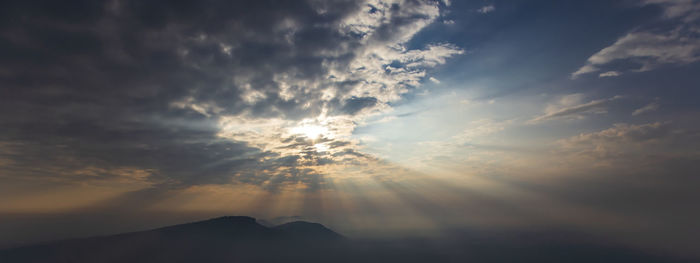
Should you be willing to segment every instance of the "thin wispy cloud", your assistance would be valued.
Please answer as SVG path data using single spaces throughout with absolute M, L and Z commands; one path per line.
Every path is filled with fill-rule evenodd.
M 477 8 L 477 12 L 481 13 L 482 14 L 486 14 L 495 11 L 496 9 L 494 5 L 487 5 L 482 7 L 478 9 Z
M 614 71 L 609 71 L 607 72 L 601 73 L 600 72 L 599 77 L 613 77 L 620 76 L 621 74 L 620 72 Z
M 661 141 L 671 139 L 674 133 L 672 126 L 668 123 L 656 122 L 636 125 L 634 124 L 621 123 L 615 124 L 610 128 L 596 132 L 584 133 L 558 141 L 559 146 L 564 150 L 576 156 L 586 156 L 594 159 L 598 162 L 608 164 L 613 161 L 618 162 L 631 162 L 633 159 L 637 160 L 641 156 L 636 156 L 635 151 L 642 149 L 648 154 L 659 154 L 667 149 L 658 149 L 658 145 Z
M 639 72 L 649 71 L 665 65 L 683 65 L 700 61 L 700 40 L 696 35 L 700 28 L 697 20 L 700 16 L 700 4 L 693 1 L 685 1 L 650 0 L 642 1 L 642 5 L 660 5 L 664 11 L 663 15 L 665 22 L 680 20 L 675 27 L 668 29 L 668 24 L 660 23 L 659 29 L 641 29 L 635 30 L 619 38 L 611 45 L 606 47 L 589 57 L 584 65 L 571 74 L 571 78 L 575 79 L 582 75 L 592 73 L 611 68 L 610 64 L 614 62 L 625 62 L 634 65 L 625 71 Z M 614 77 L 623 74 L 621 70 L 610 70 L 599 75 L 599 77 Z
M 700 39 L 686 37 L 683 28 L 677 28 L 676 30 L 662 34 L 647 32 L 633 32 L 619 39 L 612 45 L 603 49 L 592 56 L 588 59 L 586 65 L 580 68 L 572 74 L 572 78 L 576 78 L 584 74 L 596 72 L 602 67 L 612 62 L 620 60 L 626 60 L 639 66 L 631 71 L 640 72 L 652 70 L 660 66 L 670 64 L 677 64 L 682 65 L 700 61 Z M 619 76 L 621 73 L 615 71 L 610 71 L 599 75 L 603 77 Z
M 573 94 L 562 97 L 557 103 L 548 106 L 544 114 L 532 119 L 528 122 L 533 123 L 557 119 L 565 119 L 569 118 L 578 119 L 582 118 L 588 114 L 599 114 L 606 113 L 608 105 L 613 102 L 622 98 L 622 96 L 615 96 L 610 98 L 594 100 L 584 103 L 580 103 L 581 99 L 581 94 Z
M 656 101 L 653 101 L 646 105 L 633 111 L 632 115 L 635 116 L 651 112 L 656 111 L 660 108 L 660 104 Z

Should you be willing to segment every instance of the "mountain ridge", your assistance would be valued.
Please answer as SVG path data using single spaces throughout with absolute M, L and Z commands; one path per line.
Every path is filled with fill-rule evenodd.
M 296 252 L 307 244 L 331 246 L 345 239 L 341 235 L 318 223 L 300 221 L 281 227 L 267 227 L 258 223 L 255 218 L 246 216 L 223 216 L 215 218 L 145 230 L 119 234 L 55 241 L 0 250 L 0 262 L 189 262 L 203 260 L 213 262 L 232 260 L 244 262 L 261 258 L 273 261 L 277 255 L 287 255 L 286 258 L 298 257 Z M 164 255 L 163 251 L 167 251 L 168 255 Z
M 0 263 L 85 262 L 147 262 L 151 263 L 166 262 L 481 262 L 559 262 L 582 263 L 586 262 L 665 263 L 694 262 L 675 258 L 669 258 L 642 251 L 587 242 L 578 242 L 579 237 L 564 235 L 561 239 L 555 235 L 544 233 L 522 235 L 530 232 L 516 232 L 509 235 L 492 234 L 484 235 L 473 231 L 442 240 L 350 240 L 319 223 L 296 221 L 269 227 L 260 224 L 256 218 L 244 216 L 225 216 L 210 219 L 121 234 L 77 239 L 73 239 L 0 250 Z

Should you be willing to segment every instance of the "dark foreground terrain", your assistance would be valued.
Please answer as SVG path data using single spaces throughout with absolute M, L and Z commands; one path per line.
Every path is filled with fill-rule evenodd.
M 439 240 L 358 241 L 346 238 L 319 224 L 299 221 L 272 227 L 263 226 L 250 217 L 222 217 L 214 219 L 145 231 L 109 236 L 61 241 L 0 251 L 0 262 L 6 263 L 19 262 L 631 262 L 687 262 L 622 248 L 602 245 L 586 241 L 572 241 L 571 237 L 559 234 L 525 233 L 502 235 L 463 233 Z

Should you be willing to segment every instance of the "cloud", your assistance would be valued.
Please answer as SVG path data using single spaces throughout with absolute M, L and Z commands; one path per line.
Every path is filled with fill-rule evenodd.
M 600 72 L 599 77 L 613 77 L 620 76 L 621 74 L 620 72 L 614 71 L 609 71 L 607 72 L 601 73 Z
M 685 158 L 699 158 L 698 151 L 694 150 L 697 134 L 675 127 L 669 122 L 655 122 L 644 124 L 636 124 L 618 123 L 607 129 L 595 132 L 584 133 L 557 141 L 560 150 L 554 150 L 563 158 L 569 158 L 571 163 L 580 163 L 584 165 L 588 161 L 595 161 L 595 165 L 604 165 L 619 168 L 635 163 L 641 170 L 641 165 L 651 165 L 647 168 L 653 168 L 655 163 L 676 160 L 681 156 Z
M 148 171 L 143 179 L 154 184 L 181 187 L 200 184 L 227 184 L 235 181 L 263 185 L 272 189 L 277 185 L 300 183 L 321 187 L 324 176 L 334 164 L 358 163 L 373 157 L 360 153 L 358 145 L 348 137 L 356 125 L 370 115 L 391 109 L 389 105 L 416 89 L 426 77 L 427 70 L 445 63 L 448 58 L 464 53 L 460 48 L 448 43 L 429 43 L 417 48 L 408 48 L 406 43 L 440 16 L 440 3 L 433 1 L 340 1 L 331 2 L 315 1 L 270 4 L 221 1 L 148 2 L 134 1 L 87 1 L 58 10 L 49 2 L 33 5 L 13 3 L 3 7 L 0 37 L 0 93 L 9 95 L 0 97 L 0 143 L 25 146 L 2 156 L 2 173 L 18 177 L 53 177 L 59 179 L 70 173 L 77 178 L 115 177 L 103 172 L 79 172 L 118 169 L 122 171 Z M 308 134 L 290 134 L 291 129 L 318 125 L 325 131 L 319 138 L 309 138 Z
M 696 34 L 700 28 L 696 20 L 700 17 L 700 4 L 689 0 L 674 1 L 660 0 L 648 0 L 642 2 L 643 5 L 654 4 L 660 5 L 664 10 L 664 19 L 673 21 L 680 19 L 676 26 L 669 30 L 667 25 L 661 24 L 660 29 L 653 29 L 635 30 L 618 39 L 611 45 L 602 49 L 587 59 L 586 64 L 571 74 L 571 78 L 575 79 L 582 75 L 599 71 L 617 64 L 612 62 L 626 62 L 630 71 L 639 72 L 652 70 L 664 65 L 683 65 L 700 61 L 700 39 Z M 598 77 L 613 77 L 623 74 L 618 70 L 601 73 Z
M 579 165 L 583 167 L 591 165 L 611 168 L 619 173 L 632 171 L 651 174 L 666 173 L 666 169 L 676 169 L 673 164 L 679 164 L 686 161 L 695 162 L 700 158 L 700 153 L 697 149 L 700 134 L 695 130 L 683 128 L 671 122 L 653 122 L 642 124 L 616 123 L 609 128 L 599 131 L 584 133 L 557 141 L 553 153 L 566 163 L 570 163 L 568 167 Z M 679 172 L 686 173 L 685 168 L 680 168 Z
M 580 146 L 595 147 L 599 144 L 624 143 L 642 143 L 663 138 L 669 134 L 670 128 L 669 130 L 670 125 L 666 123 L 655 122 L 655 123 L 642 124 L 638 125 L 622 123 L 614 124 L 613 127 L 597 132 L 587 133 L 583 133 L 565 140 L 563 141 L 570 146 L 578 145 Z
M 477 12 L 484 14 L 492 12 L 496 9 L 494 5 L 487 5 L 482 7 L 478 9 L 477 8 Z
M 691 0 L 642 0 L 640 4 L 643 5 L 661 5 L 664 9 L 664 17 L 668 19 L 679 18 L 686 22 L 689 22 L 700 18 L 700 5 L 697 1 Z
M 581 75 L 598 71 L 603 66 L 614 61 L 621 60 L 626 60 L 641 65 L 633 71 L 648 71 L 666 64 L 678 64 L 680 65 L 692 63 L 700 60 L 700 39 L 686 36 L 679 30 L 663 34 L 659 34 L 648 32 L 636 32 L 630 33 L 619 39 L 612 45 L 601 50 L 589 58 L 586 65 L 582 67 L 572 74 L 572 78 L 576 78 Z M 609 74 L 616 71 L 611 71 L 599 75 L 602 77 L 617 76 L 621 73 Z
M 364 97 L 360 98 L 356 97 L 353 97 L 345 101 L 345 104 L 343 108 L 343 111 L 349 114 L 353 115 L 366 108 L 370 108 L 376 105 L 377 103 L 377 99 L 373 97 Z
M 586 103 L 582 103 L 583 94 L 572 94 L 561 97 L 559 101 L 548 106 L 545 111 L 545 114 L 536 117 L 528 122 L 533 123 L 556 119 L 578 119 L 583 118 L 585 114 L 599 114 L 607 112 L 607 106 L 612 102 L 622 98 L 621 96 L 616 96 L 609 98 L 590 101 Z
M 640 115 L 646 113 L 658 110 L 660 108 L 660 104 L 656 101 L 654 101 L 650 103 L 641 108 L 635 110 L 632 114 L 634 116 Z

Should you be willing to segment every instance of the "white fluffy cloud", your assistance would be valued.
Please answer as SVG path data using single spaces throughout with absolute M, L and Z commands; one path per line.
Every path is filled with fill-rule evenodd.
M 320 114 L 299 120 L 293 120 L 281 118 L 262 118 L 245 115 L 222 116 L 219 120 L 220 137 L 241 142 L 274 155 L 276 160 L 284 159 L 289 166 L 302 167 L 317 174 L 330 169 L 329 163 L 345 165 L 372 158 L 361 152 L 357 142 L 350 139 L 353 129 L 368 116 L 391 109 L 389 103 L 399 100 L 402 95 L 421 85 L 422 80 L 426 78 L 426 70 L 445 63 L 448 58 L 464 53 L 462 49 L 447 43 L 428 44 L 423 49 L 408 49 L 405 44 L 417 33 L 438 18 L 440 13 L 438 3 L 429 1 L 409 2 L 372 0 L 355 13 L 345 18 L 338 26 L 337 31 L 349 39 L 360 38 L 351 49 L 351 43 L 339 43 L 340 47 L 347 44 L 354 56 L 350 61 L 327 59 L 322 65 L 325 76 L 317 79 L 300 78 L 286 72 L 276 73 L 274 79 L 280 90 L 281 97 L 287 100 L 298 100 L 305 99 L 311 104 L 321 105 Z M 253 91 L 242 93 L 252 101 L 264 99 L 264 95 Z M 346 104 L 341 111 L 334 109 L 336 100 Z M 438 84 L 438 79 L 427 78 Z M 274 174 L 278 171 L 267 171 Z M 321 94 L 316 97 L 312 94 Z

